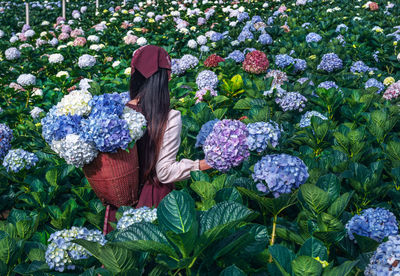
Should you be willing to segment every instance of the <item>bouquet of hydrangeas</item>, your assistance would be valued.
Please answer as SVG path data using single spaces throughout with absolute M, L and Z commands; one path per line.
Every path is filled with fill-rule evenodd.
M 145 206 L 138 209 L 129 209 L 125 211 L 124 211 L 123 215 L 119 220 L 117 224 L 117 229 L 121 230 L 126 228 L 135 223 L 142 222 L 142 221 L 147 222 L 152 222 L 156 220 L 157 218 L 157 210 L 156 208 L 152 209 L 148 207 Z
M 81 246 L 72 242 L 72 240 L 78 239 L 82 239 L 86 240 L 100 243 L 102 245 L 106 244 L 106 240 L 102 233 L 98 230 L 89 230 L 84 227 L 74 227 L 74 225 L 71 229 L 67 229 L 55 232 L 56 233 L 51 234 L 48 240 L 49 244 L 45 254 L 46 263 L 49 265 L 50 269 L 53 269 L 57 271 L 62 272 L 66 269 L 70 270 L 74 270 L 75 266 L 73 263 L 74 260 L 80 260 L 89 258 L 91 255 L 88 251 Z
M 140 113 L 132 109 L 125 106 L 128 99 L 124 93 L 120 94 L 116 93 L 93 96 L 86 90 L 75 90 L 64 96 L 58 104 L 50 109 L 45 118 L 42 119 L 42 134 L 44 138 L 54 151 L 69 164 L 80 167 L 90 163 L 97 155 L 99 151 L 113 153 L 120 149 L 126 150 L 129 146 L 130 149 L 136 141 L 143 136 L 146 125 L 145 117 Z

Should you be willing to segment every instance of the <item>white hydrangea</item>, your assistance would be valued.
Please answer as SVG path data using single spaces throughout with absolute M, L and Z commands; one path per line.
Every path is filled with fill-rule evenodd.
M 141 37 L 137 39 L 137 43 L 139 46 L 143 46 L 147 44 L 147 39 L 143 37 Z
M 94 44 L 89 47 L 91 50 L 98 51 L 104 48 L 105 45 L 103 44 Z
M 94 66 L 96 63 L 96 58 L 94 56 L 87 54 L 85 54 L 80 57 L 79 56 L 78 65 L 81 68 L 85 68 Z
M 47 26 L 51 23 L 48 21 L 42 21 L 41 25 L 43 26 Z
M 53 38 L 47 42 L 49 43 L 49 44 L 54 47 L 58 45 L 58 39 L 57 38 Z
M 16 48 L 14 47 L 10 47 L 12 48 L 8 48 L 5 52 L 5 56 L 7 60 L 14 60 L 20 57 L 21 56 L 21 52 Z
M 18 41 L 19 40 L 17 36 L 15 35 L 14 35 L 10 38 L 9 42 L 10 40 L 10 43 L 14 43 Z
M 25 37 L 29 38 L 34 36 L 35 35 L 35 31 L 31 30 L 28 30 L 24 33 Z
M 32 97 L 33 96 L 39 96 L 39 97 L 43 96 L 43 90 L 38 88 L 37 88 L 33 89 Z
M 94 145 L 85 142 L 79 135 L 75 134 L 68 134 L 66 137 L 58 141 L 57 140 L 53 140 L 50 146 L 58 155 L 66 161 L 66 163 L 72 165 L 76 167 L 82 167 L 87 164 L 93 161 L 93 159 L 97 157 L 98 151 Z
M 143 221 L 146 222 L 154 222 L 157 218 L 157 210 L 156 208 L 152 209 L 148 207 L 145 206 L 138 209 L 132 209 L 126 210 L 121 218 L 118 222 L 117 225 L 117 229 L 120 230 L 124 229 L 135 223 L 138 223 Z
M 197 37 L 197 42 L 199 45 L 203 45 L 207 43 L 207 37 L 203 35 L 201 35 Z
M 56 77 L 61 78 L 59 77 L 66 76 L 64 77 L 69 78 L 70 75 L 69 74 L 67 71 L 59 71 L 56 75 Z
M 24 48 L 33 48 L 31 49 L 35 48 L 30 44 L 28 43 L 24 43 L 19 46 L 19 50 L 20 50 Z
M 138 23 L 142 22 L 143 19 L 139 16 L 137 17 L 135 17 L 133 21 L 134 23 Z
M 98 43 L 100 39 L 98 36 L 94 35 L 89 35 L 87 39 L 89 41 L 94 43 Z
M 57 116 L 66 115 L 78 115 L 82 116 L 89 115 L 91 111 L 91 107 L 89 105 L 89 101 L 93 98 L 90 92 L 82 90 L 73 90 L 68 94 L 63 97 L 60 102 L 56 105 L 57 111 Z
M 1 39 L 4 35 L 5 34 L 3 30 L 0 30 L 0 37 Z
M 197 42 L 193 39 L 192 39 L 188 41 L 188 47 L 192 49 L 195 49 L 197 46 Z
M 36 77 L 34 75 L 30 74 L 22 74 L 18 77 L 17 82 L 17 83 L 21 85 L 21 86 L 25 86 L 34 85 L 36 84 Z
M 40 113 L 44 112 L 44 110 L 36 106 L 36 107 L 33 108 L 30 112 L 31 117 L 34 119 L 38 118 L 40 114 Z
M 62 54 L 56 53 L 55 54 L 51 54 L 48 59 L 50 64 L 58 63 L 62 63 L 64 60 L 64 58 Z
M 79 88 L 84 91 L 88 91 L 88 90 L 90 87 L 90 82 L 94 81 L 92 80 L 87 78 L 83 78 L 85 79 L 80 80 L 79 84 Z
M 124 107 L 123 113 L 121 117 L 123 119 L 127 122 L 130 133 L 131 138 L 135 141 L 139 139 L 143 136 L 147 122 L 143 114 L 140 113 L 128 107 Z
M 113 69 L 114 68 L 120 65 L 121 62 L 119 61 L 114 61 L 112 65 Z

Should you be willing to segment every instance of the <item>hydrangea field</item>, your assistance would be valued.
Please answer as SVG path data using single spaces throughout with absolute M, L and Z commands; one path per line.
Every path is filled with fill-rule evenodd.
M 224 275 L 311 275 L 315 276 L 374 275 L 400 275 L 400 120 L 400 2 L 393 0 L 305 0 L 233 1 L 223 0 L 97 1 L 69 0 L 66 4 L 66 19 L 62 17 L 62 1 L 29 1 L 29 24 L 26 24 L 26 6 L 23 0 L 0 1 L 0 275 Z M 203 159 L 213 168 L 205 172 L 192 172 L 191 179 L 176 183 L 177 189 L 166 196 L 157 208 L 134 209 L 125 205 L 119 209 L 113 231 L 104 236 L 102 232 L 106 208 L 96 196 L 81 169 L 100 153 L 130 148 L 145 131 L 146 121 L 143 115 L 124 106 L 129 100 L 130 63 L 133 51 L 148 43 L 166 49 L 172 58 L 172 79 L 169 84 L 172 108 L 182 113 L 182 140 L 178 158 Z

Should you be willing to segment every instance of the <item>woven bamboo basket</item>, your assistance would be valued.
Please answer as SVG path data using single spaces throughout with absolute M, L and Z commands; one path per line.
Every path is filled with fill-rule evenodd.
M 104 205 L 112 205 L 116 207 L 125 206 L 134 206 L 138 201 L 139 177 L 139 167 L 137 149 L 136 145 L 127 152 L 127 151 L 120 149 L 115 153 L 99 153 L 97 157 L 89 164 L 83 167 L 83 171 L 91 186 L 95 193 L 100 199 Z

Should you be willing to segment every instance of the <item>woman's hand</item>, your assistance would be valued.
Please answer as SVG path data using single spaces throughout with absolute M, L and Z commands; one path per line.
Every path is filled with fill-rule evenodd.
M 212 168 L 213 167 L 209 166 L 207 162 L 203 159 L 204 160 L 200 160 L 199 165 L 199 169 L 202 171 L 207 170 Z

